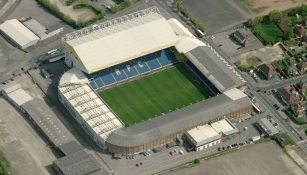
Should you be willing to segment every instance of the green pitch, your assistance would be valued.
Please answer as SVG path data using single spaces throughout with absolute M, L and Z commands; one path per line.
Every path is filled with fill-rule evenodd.
M 99 92 L 99 94 L 126 125 L 126 126 L 146 120 L 174 110 L 205 99 L 209 97 L 209 92 L 207 88 L 203 87 L 197 79 L 188 71 L 184 65 L 178 65 L 140 79 L 135 80 L 116 87 Z

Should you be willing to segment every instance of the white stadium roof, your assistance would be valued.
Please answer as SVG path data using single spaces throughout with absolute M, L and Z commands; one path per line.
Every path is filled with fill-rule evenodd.
M 73 109 L 80 115 L 76 118 L 81 118 L 92 130 L 98 136 L 104 141 L 110 133 L 119 128 L 123 127 L 123 125 L 116 116 L 109 108 L 101 98 L 99 98 L 97 94 L 89 87 L 87 79 L 83 73 L 75 68 L 74 68 L 64 73 L 64 74 L 61 78 L 59 84 L 59 91 L 68 102 L 71 106 L 71 109 Z
M 29 44 L 30 43 L 34 41 L 34 42 L 39 40 L 38 36 L 37 36 L 26 27 L 20 22 L 16 19 L 11 19 L 13 20 L 8 20 L 1 24 L 0 26 L 0 30 L 6 35 L 12 39 L 17 44 L 22 48 L 23 48 Z
M 89 27 L 66 35 L 63 40 L 66 42 L 66 48 L 77 57 L 83 70 L 88 73 L 92 73 L 111 66 L 133 59 L 146 55 L 150 53 L 176 45 L 179 39 L 175 34 L 172 28 L 166 19 L 160 14 L 156 8 L 151 8 L 131 14 L 95 25 Z

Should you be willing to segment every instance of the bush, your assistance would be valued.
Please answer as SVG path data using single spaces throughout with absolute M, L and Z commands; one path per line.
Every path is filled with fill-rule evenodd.
M 38 4 L 39 3 L 41 5 L 50 12 L 64 21 L 69 25 L 70 25 L 75 28 L 77 27 L 77 25 L 75 21 L 69 16 L 66 15 L 60 11 L 58 7 L 54 4 L 50 3 L 49 0 L 36 0 Z
M 183 0 L 177 0 L 176 2 L 176 6 L 178 10 L 179 11 L 185 16 L 191 20 L 191 21 L 196 27 L 204 32 L 205 30 L 205 26 L 197 19 L 183 7 Z
M 93 23 L 94 22 L 103 18 L 104 18 L 105 14 L 103 11 L 98 10 L 92 6 L 87 4 L 78 4 L 72 7 L 75 9 L 87 8 L 91 10 L 95 13 L 95 18 L 92 19 L 87 21 L 81 21 L 83 20 L 77 21 L 77 22 L 70 17 L 71 16 L 66 15 L 60 11 L 58 7 L 54 4 L 50 3 L 49 0 L 36 0 L 36 1 L 50 12 L 61 19 L 74 28 L 81 28 Z M 67 0 L 66 2 L 68 2 Z
M 10 165 L 9 163 L 4 156 L 2 152 L 0 152 L 0 175 L 10 175 Z
M 78 0 L 66 0 L 65 3 L 66 6 L 69 6 Z
M 296 116 L 292 109 L 290 107 L 286 109 L 285 112 L 290 119 L 296 124 L 300 125 L 307 124 L 307 123 L 304 118 L 305 117 L 300 117 Z
M 124 9 L 139 1 L 140 0 L 124 0 L 118 4 L 116 4 L 112 5 L 110 10 L 111 10 L 112 13 L 115 13 Z
M 200 159 L 196 159 L 192 162 L 195 164 L 199 164 L 200 163 Z

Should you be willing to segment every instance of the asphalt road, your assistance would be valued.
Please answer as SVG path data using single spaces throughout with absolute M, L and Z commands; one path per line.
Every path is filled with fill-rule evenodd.
M 298 83 L 303 80 L 307 80 L 307 74 L 305 74 L 300 76 L 299 76 L 288 79 L 285 79 L 280 82 L 275 83 L 267 85 L 262 85 L 260 86 L 256 85 L 254 86 L 260 90 L 265 91 L 267 91 L 279 88 L 284 86 Z

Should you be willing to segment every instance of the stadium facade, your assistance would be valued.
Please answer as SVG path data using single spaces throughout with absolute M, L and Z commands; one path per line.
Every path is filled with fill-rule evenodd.
M 66 49 L 65 64 L 72 68 L 61 77 L 58 88 L 60 100 L 85 130 L 99 146 L 108 148 L 109 152 L 131 154 L 148 150 L 171 142 L 179 138 L 189 129 L 225 118 L 236 118 L 252 111 L 252 106 L 247 96 L 239 88 L 246 84 L 241 76 L 209 45 L 197 39 L 176 19 L 165 19 L 160 13 L 156 7 L 152 7 L 98 24 L 83 29 L 63 36 L 63 42 Z M 167 113 L 161 117 L 157 117 L 126 128 L 120 119 L 104 101 L 97 95 L 96 91 L 117 84 L 146 73 L 173 64 L 173 60 L 168 57 L 170 48 L 174 48 L 180 53 L 185 54 L 188 59 L 187 64 L 199 78 L 209 82 L 218 95 L 186 107 Z M 132 66 L 128 63 L 137 61 L 136 65 Z

